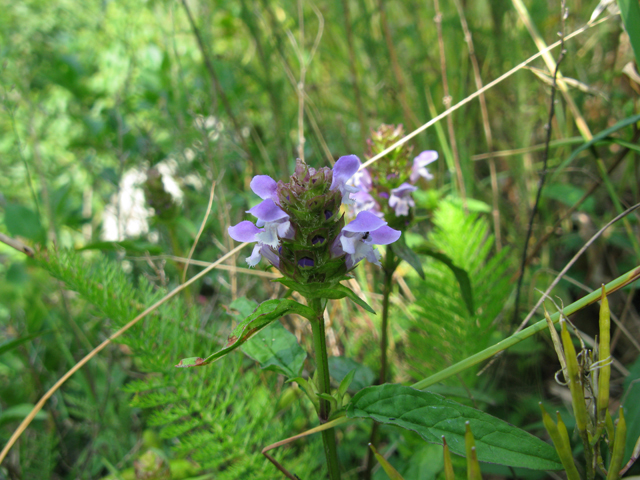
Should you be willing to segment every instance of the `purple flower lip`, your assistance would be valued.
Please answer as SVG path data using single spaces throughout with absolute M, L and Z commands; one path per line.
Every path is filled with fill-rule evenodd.
M 272 265 L 279 269 L 279 258 L 271 248 L 261 241 L 261 234 L 264 235 L 264 229 L 260 229 L 250 221 L 243 221 L 238 224 L 228 228 L 229 236 L 233 239 L 240 242 L 257 242 L 253 249 L 252 254 L 246 258 L 247 264 L 251 267 L 256 266 L 263 255 Z
M 438 153 L 435 151 L 422 151 L 418 156 L 414 158 L 411 175 L 410 176 L 410 183 L 416 183 L 420 176 L 428 180 L 434 179 L 433 177 L 427 169 L 426 166 L 438 159 Z
M 394 208 L 396 216 L 405 216 L 409 214 L 410 207 L 414 207 L 415 203 L 411 195 L 418 188 L 405 182 L 397 188 L 391 191 L 391 196 L 389 200 L 389 206 Z
M 349 197 L 350 193 L 355 193 L 359 190 L 358 188 L 347 184 L 347 183 L 359 170 L 361 163 L 358 157 L 354 155 L 339 157 L 332 170 L 333 174 L 332 182 L 330 188 L 331 192 L 337 189 L 342 193 L 342 203 L 349 205 L 354 203 Z
M 250 187 L 254 193 L 264 200 L 269 199 L 277 199 L 277 182 L 268 175 L 258 175 L 254 176 L 250 184 Z
M 308 257 L 303 257 L 298 260 L 298 264 L 300 267 L 307 268 L 313 267 L 316 265 L 315 264 L 314 260 Z
M 334 258 L 346 253 L 346 263 L 347 269 L 353 268 L 358 262 L 364 258 L 377 265 L 381 265 L 379 261 L 381 257 L 380 253 L 372 247 L 375 245 L 386 245 L 397 241 L 401 234 L 400 231 L 388 227 L 386 222 L 371 212 L 367 211 L 361 211 L 355 219 L 343 228 L 341 233 L 334 243 L 331 248 L 331 252 Z
M 380 198 L 389 199 L 389 194 L 386 192 L 379 192 L 378 195 Z
M 259 204 L 247 211 L 247 213 L 250 213 L 263 222 L 272 222 L 280 220 L 288 217 L 287 213 L 277 206 L 271 198 L 269 198 L 264 200 Z

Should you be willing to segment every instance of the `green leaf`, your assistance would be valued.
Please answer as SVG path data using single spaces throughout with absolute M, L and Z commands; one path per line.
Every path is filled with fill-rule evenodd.
M 34 405 L 30 404 L 20 404 L 12 406 L 6 409 L 0 413 L 0 427 L 10 422 L 17 421 L 22 421 L 33 409 Z M 47 420 L 47 413 L 41 410 L 35 415 L 35 420 Z
M 624 392 L 622 396 L 624 400 L 624 412 L 627 428 L 627 434 L 625 454 L 623 460 L 623 464 L 627 463 L 631 456 L 636 443 L 640 434 L 640 359 L 639 357 L 629 369 L 629 375 L 625 378 L 624 387 Z
M 350 372 L 353 372 L 353 378 L 349 387 L 348 386 L 349 391 L 356 392 L 364 388 L 373 384 L 375 377 L 374 372 L 368 367 L 346 357 L 329 357 L 328 359 L 330 376 L 339 382 L 342 382 Z
M 635 56 L 637 65 L 640 66 L 640 6 L 637 0 L 618 0 L 621 16 L 631 43 Z
M 242 347 L 242 351 L 250 357 L 260 363 L 262 369 L 271 370 L 284 374 L 288 378 L 295 377 L 300 375 L 307 355 L 303 348 L 299 345 L 295 336 L 290 332 L 279 322 L 274 322 L 263 329 L 247 341 Z
M 289 299 L 272 299 L 264 302 L 250 315 L 234 328 L 224 348 L 217 352 L 205 358 L 199 357 L 191 357 L 182 359 L 176 366 L 181 368 L 199 366 L 204 366 L 217 360 L 242 345 L 251 337 L 274 321 L 287 314 L 296 313 L 310 320 L 314 320 L 315 312 L 311 308 Z
M 309 299 L 321 298 L 326 299 L 341 299 L 347 297 L 355 303 L 371 313 L 376 313 L 371 307 L 354 292 L 344 285 L 337 283 L 333 284 L 327 283 L 315 283 L 303 285 L 288 278 L 283 277 L 272 280 L 278 282 L 291 289 L 300 293 L 304 296 Z
M 627 118 L 617 123 L 613 126 L 600 132 L 589 141 L 585 143 L 572 152 L 568 159 L 564 161 L 561 165 L 557 167 L 550 181 L 551 182 L 555 179 L 557 175 L 563 171 L 566 167 L 569 164 L 576 158 L 579 153 L 589 148 L 596 143 L 604 139 L 613 133 L 623 128 L 636 123 L 640 120 L 640 114 L 638 114 Z
M 4 211 L 4 222 L 10 235 L 15 236 L 20 236 L 40 243 L 46 239 L 45 231 L 41 224 L 40 219 L 37 213 L 25 206 L 14 204 L 6 204 Z
M 560 470 L 562 466 L 552 446 L 522 430 L 486 413 L 454 402 L 436 394 L 421 391 L 401 385 L 387 384 L 381 386 L 369 387 L 357 393 L 347 408 L 347 417 L 352 418 L 370 418 L 381 423 L 394 425 L 417 432 L 426 442 L 441 444 L 441 437 L 445 435 L 451 452 L 465 456 L 465 422 L 468 421 L 475 438 L 478 457 L 480 461 L 537 470 Z
M 249 299 L 245 297 L 240 297 L 233 301 L 229 305 L 227 313 L 228 313 L 233 317 L 240 317 L 240 319 L 244 319 L 254 312 L 258 306 L 258 303 L 253 300 Z
M 0 344 L 0 355 L 1 355 L 37 337 L 51 332 L 51 330 L 47 330 L 45 331 L 39 332 L 29 335 L 12 340 Z
M 468 211 L 474 213 L 490 213 L 492 210 L 491 206 L 488 204 L 479 200 L 471 198 L 466 198 L 466 206 Z M 449 202 L 462 208 L 464 204 L 461 198 L 450 194 L 447 198 Z
M 405 261 L 414 268 L 414 269 L 423 280 L 425 277 L 424 272 L 421 261 L 418 255 L 412 250 L 407 246 L 406 241 L 403 234 L 397 241 L 390 245 L 393 252 L 400 258 Z
M 317 389 L 313 381 L 308 381 L 302 377 L 290 378 L 292 379 L 287 380 L 287 383 L 295 382 L 298 383 L 314 406 L 317 412 L 319 410 L 319 401 Z
M 462 296 L 469 313 L 473 315 L 475 311 L 472 286 L 467 272 L 463 269 L 455 265 L 452 259 L 445 254 L 429 246 L 422 246 L 416 247 L 415 251 L 417 253 L 429 256 L 445 264 L 454 274 L 460 286 Z
M 553 183 L 548 185 L 543 189 L 542 194 L 545 198 L 553 199 L 565 205 L 570 207 L 577 203 L 583 196 L 586 190 L 578 186 L 567 183 Z M 595 205 L 595 201 L 594 197 L 588 197 L 578 209 L 581 211 L 590 212 L 594 212 Z
M 353 369 L 344 377 L 340 383 L 338 391 L 338 398 L 342 398 L 347 392 L 352 382 L 356 372 L 356 369 Z

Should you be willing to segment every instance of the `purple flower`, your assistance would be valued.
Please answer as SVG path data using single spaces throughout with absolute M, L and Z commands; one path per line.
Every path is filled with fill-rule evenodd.
M 352 269 L 356 264 L 364 258 L 375 264 L 380 266 L 380 261 L 381 256 L 379 252 L 373 248 L 373 245 L 386 245 L 397 241 L 401 235 L 400 231 L 388 227 L 386 222 L 372 213 L 367 211 L 363 211 L 358 214 L 356 218 L 342 229 L 341 233 L 332 246 L 332 253 L 335 257 L 346 253 L 346 266 L 348 270 Z
M 380 210 L 379 204 L 375 200 L 371 194 L 364 190 L 360 190 L 359 192 L 355 193 L 352 197 L 354 204 L 352 207 L 352 211 L 354 215 L 356 215 L 363 211 L 369 211 L 373 213 L 383 219 L 383 214 Z
M 250 257 L 246 259 L 249 266 L 253 267 L 258 264 L 262 255 L 275 266 L 279 267 L 279 256 L 271 249 L 277 249 L 280 244 L 280 238 L 294 238 L 294 232 L 291 226 L 288 215 L 274 202 L 278 200 L 277 193 L 277 182 L 267 175 L 258 175 L 253 178 L 250 184 L 251 189 L 264 201 L 247 211 L 257 218 L 257 226 L 249 221 L 244 221 L 228 229 L 228 233 L 234 240 L 244 242 L 257 242 Z
M 396 216 L 405 216 L 409 214 L 409 208 L 416 206 L 411 194 L 418 188 L 405 182 L 397 188 L 391 190 L 391 196 L 389 199 L 389 206 L 395 209 Z
M 260 229 L 250 221 L 243 221 L 238 224 L 228 228 L 228 232 L 231 238 L 240 242 L 257 242 L 252 252 L 251 256 L 246 258 L 247 264 L 251 267 L 256 266 L 259 262 L 262 256 L 263 256 L 278 269 L 279 265 L 279 258 L 270 247 L 260 240 L 260 236 L 264 234 L 264 230 Z
M 367 192 L 371 190 L 373 184 L 371 176 L 368 170 L 366 168 L 356 172 L 348 183 L 351 185 Z
M 333 167 L 333 176 L 330 188 L 331 191 L 338 189 L 342 195 L 342 203 L 348 205 L 353 205 L 354 201 L 350 199 L 349 194 L 358 192 L 359 189 L 346 183 L 359 171 L 361 163 L 357 156 L 353 155 L 349 155 L 340 157 Z
M 264 230 L 256 235 L 256 238 L 263 243 L 277 249 L 280 243 L 279 238 L 294 239 L 294 232 L 290 223 L 288 214 L 278 207 L 272 199 L 268 198 L 248 211 L 258 219 L 257 224 L 258 227 L 264 227 Z
M 250 187 L 254 193 L 263 199 L 277 199 L 277 182 L 268 175 L 257 175 L 251 180 Z
M 435 151 L 422 151 L 418 156 L 414 158 L 412 170 L 410 177 L 411 183 L 416 183 L 420 177 L 424 177 L 427 181 L 433 179 L 433 177 L 427 169 L 426 166 L 438 159 L 438 153 Z

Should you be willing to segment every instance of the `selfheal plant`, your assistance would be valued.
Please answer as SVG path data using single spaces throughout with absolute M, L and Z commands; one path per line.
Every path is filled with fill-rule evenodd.
M 416 185 L 421 178 L 428 181 L 434 178 L 428 170 L 427 166 L 438 159 L 438 153 L 434 151 L 424 151 L 412 159 L 413 146 L 403 145 L 398 147 L 380 161 L 371 165 L 354 176 L 350 183 L 360 189 L 354 196 L 355 204 L 352 212 L 356 214 L 361 211 L 368 210 L 388 221 L 390 225 L 397 229 L 404 230 L 409 226 L 413 216 L 412 209 L 415 205 L 412 195 L 418 188 Z M 377 130 L 372 132 L 371 138 L 367 140 L 368 147 L 367 158 L 371 158 L 386 149 L 404 136 L 404 131 L 402 126 L 381 125 Z
M 388 226 L 386 222 L 371 212 L 361 210 L 352 222 L 346 225 L 341 207 L 355 203 L 351 196 L 360 190 L 348 183 L 361 167 L 361 161 L 354 155 L 340 157 L 332 169 L 325 167 L 316 170 L 297 159 L 295 170 L 288 182 L 276 181 L 269 176 L 259 175 L 252 179 L 250 187 L 263 201 L 246 212 L 256 217 L 256 223 L 245 220 L 228 229 L 229 236 L 238 241 L 255 243 L 252 253 L 246 260 L 251 267 L 256 266 L 263 257 L 282 272 L 283 277 L 275 280 L 306 297 L 307 306 L 287 298 L 266 301 L 235 327 L 224 348 L 206 358 L 196 357 L 184 359 L 176 366 L 183 367 L 203 366 L 220 358 L 244 343 L 252 336 L 282 316 L 291 313 L 296 313 L 308 319 L 311 323 L 316 361 L 316 372 L 313 379 L 307 380 L 300 377 L 293 379 L 301 385 L 316 409 L 321 424 L 329 421 L 332 415 L 339 413 L 348 383 L 332 395 L 330 385 L 324 322 L 324 313 L 328 299 L 348 298 L 373 313 L 372 309 L 352 291 L 339 282 L 364 258 L 379 266 L 381 254 L 374 249 L 374 245 L 388 245 L 400 239 L 401 232 Z M 331 479 L 340 479 L 334 430 L 330 429 L 321 432 Z

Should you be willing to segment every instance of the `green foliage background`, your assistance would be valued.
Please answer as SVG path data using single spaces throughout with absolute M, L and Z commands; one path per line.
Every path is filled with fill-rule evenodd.
M 255 173 L 285 179 L 294 165 L 298 145 L 300 57 L 309 62 L 305 83 L 304 152 L 307 163 L 321 167 L 350 152 L 365 157 L 367 131 L 383 123 L 404 125 L 408 133 L 443 111 L 444 86 L 433 2 L 356 0 L 325 2 L 253 0 L 187 2 L 205 51 L 199 45 L 183 3 L 161 0 L 135 1 L 0 0 L 0 232 L 41 249 L 36 262 L 0 243 L 0 350 L 0 414 L 0 444 L 4 445 L 19 422 L 49 387 L 95 346 L 181 282 L 184 264 L 174 259 L 188 255 L 206 213 L 211 182 L 216 182 L 215 200 L 192 258 L 210 263 L 234 246 L 225 233 L 257 200 L 247 186 Z M 244 296 L 260 301 L 283 294 L 284 288 L 243 271 L 217 270 L 156 311 L 96 357 L 57 392 L 0 467 L 0 478 L 135 478 L 134 469 L 151 457 L 151 478 L 162 478 L 168 464 L 173 478 L 275 478 L 275 470 L 259 453 L 264 446 L 315 426 L 313 409 L 297 389 L 239 352 L 205 370 L 176 370 L 173 366 L 182 356 L 210 354 L 224 343 L 234 321 L 231 301 Z M 412 247 L 429 241 L 470 275 L 476 311 L 468 313 L 455 278 L 447 267 L 425 257 L 423 281 L 404 263 L 399 270 L 402 281 L 392 299 L 391 370 L 397 383 L 423 378 L 512 333 L 514 283 L 538 183 L 549 103 L 549 85 L 525 68 L 485 93 L 497 167 L 494 186 L 479 103 L 474 100 L 452 115 L 453 138 L 445 119 L 414 139 L 415 152 L 430 148 L 441 152 L 429 190 L 416 195 L 418 223 L 407 236 Z M 570 104 L 558 95 L 548 168 L 555 173 L 543 190 L 531 246 L 543 239 L 526 272 L 520 311 L 527 309 L 589 236 L 626 207 L 640 202 L 637 125 L 621 128 L 559 170 L 555 170 L 582 141 Z M 638 113 L 639 86 L 621 71 L 635 56 L 617 16 L 567 42 L 561 73 L 579 82 L 567 92 L 594 134 Z M 558 366 L 546 335 L 517 348 L 479 378 L 473 370 L 439 389 L 539 434 L 538 400 L 561 405 L 561 397 L 549 382 Z M 538 50 L 511 1 L 462 2 L 485 85 Z M 331 305 L 330 353 L 345 365 L 360 362 L 364 387 L 378 368 L 378 318 L 340 300 Z M 614 225 L 570 272 L 572 279 L 593 288 L 638 265 L 638 216 L 631 215 L 626 226 Z M 119 228 L 119 244 L 103 240 L 109 209 L 126 218 L 112 203 L 128 181 L 142 185 L 154 167 L 169 173 L 184 196 L 175 205 L 159 185 L 147 184 L 144 209 L 151 209 L 148 227 L 134 236 Z M 456 2 L 442 2 L 442 37 L 449 93 L 454 104 L 477 90 Z M 436 452 L 414 436 L 385 426 L 381 431 L 393 463 L 403 474 L 414 475 L 421 465 L 435 465 Z M 630 334 L 618 333 L 614 354 L 627 367 L 638 358 L 640 330 L 638 294 L 631 288 L 610 300 Z M 276 451 L 276 458 L 302 478 L 320 478 L 323 464 L 319 438 L 312 437 Z M 341 430 L 341 463 L 354 479 L 366 451 L 368 424 Z M 532 0 L 525 5 L 542 38 L 551 44 L 561 27 L 559 2 Z M 356 270 L 357 281 L 379 312 L 380 271 L 369 266 Z M 568 4 L 567 33 L 588 22 L 596 2 Z M 633 403 L 638 393 L 628 375 L 614 371 L 614 399 Z M 287 316 L 282 323 L 310 352 L 310 331 L 302 319 Z M 561 282 L 554 292 L 566 305 L 583 294 L 575 283 Z M 593 336 L 598 317 L 588 310 L 574 320 L 582 330 Z M 463 200 L 453 157 L 456 150 L 467 199 Z M 597 188 L 571 213 L 567 213 L 597 181 L 609 185 Z M 244 252 L 229 263 L 243 265 Z M 202 266 L 190 266 L 186 273 L 193 276 Z M 309 56 L 319 31 L 318 50 Z M 306 359 L 304 373 L 314 370 Z M 531 65 L 544 70 L 542 59 Z

